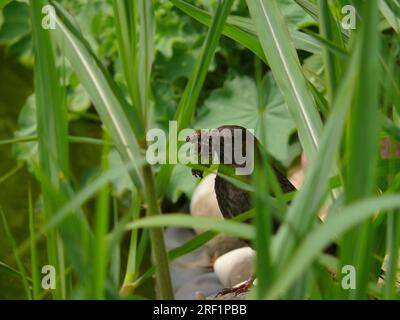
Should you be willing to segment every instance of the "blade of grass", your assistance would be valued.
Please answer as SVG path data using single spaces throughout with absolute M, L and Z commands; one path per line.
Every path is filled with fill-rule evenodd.
M 200 228 L 220 232 L 229 235 L 239 237 L 244 239 L 251 240 L 254 238 L 254 227 L 249 225 L 231 221 L 217 220 L 217 219 L 198 217 L 193 217 L 189 215 L 179 214 L 170 214 L 162 216 L 143 218 L 135 222 L 133 222 L 127 225 L 126 230 L 141 228 L 159 227 L 172 226 L 181 227 Z
M 225 23 L 222 33 L 233 40 L 252 51 L 257 57 L 267 64 L 267 61 L 260 43 L 257 37 L 252 21 L 246 18 L 230 16 Z M 182 0 L 170 0 L 176 7 L 204 25 L 210 26 L 212 19 L 212 15 L 208 12 L 197 7 Z M 318 53 L 322 50 L 319 45 L 312 38 L 305 34 L 296 30 L 292 30 L 291 35 L 293 39 L 295 47 L 299 49 L 314 53 Z
M 307 0 L 295 0 L 305 11 L 309 13 L 311 17 L 313 17 L 315 21 L 318 21 L 318 18 L 320 14 L 318 10 L 318 7 L 313 4 L 312 4 Z M 392 70 L 388 64 L 386 59 L 384 55 L 380 55 L 379 59 L 383 69 L 384 69 L 387 74 L 391 77 L 390 79 L 397 92 L 397 95 L 400 95 L 400 88 L 396 77 L 392 77 Z M 350 41 L 348 32 L 346 32 L 346 30 L 342 28 L 342 37 L 345 44 L 347 46 Z M 336 18 L 336 25 L 340 26 L 340 21 Z M 356 17 L 362 21 L 362 16 L 359 15 Z M 349 3 L 344 3 L 341 7 Z M 307 6 L 306 3 L 310 3 Z
M 12 169 L 7 172 L 7 173 L 0 177 L 0 186 L 3 183 L 15 174 L 21 169 L 22 169 L 24 165 L 23 163 L 20 163 Z
M 118 45 L 125 78 L 128 86 L 131 99 L 133 103 L 133 107 L 137 109 L 137 114 L 141 116 L 139 121 L 143 122 L 143 116 L 141 106 L 142 106 L 139 86 L 138 61 L 138 38 L 137 36 L 138 32 L 137 27 L 138 21 L 138 5 L 137 1 L 123 0 L 113 0 L 113 8 L 115 17 Z
M 47 3 L 47 1 L 40 0 L 38 1 L 30 1 L 33 40 L 34 44 L 35 60 L 36 113 L 40 162 L 41 170 L 46 173 L 51 185 L 55 188 L 60 189 L 60 177 L 64 177 L 68 180 L 69 174 L 67 138 L 67 125 L 66 110 L 64 107 L 61 88 L 59 83 L 58 72 L 56 67 L 54 49 L 51 42 L 49 32 L 42 27 L 42 9 Z M 54 228 L 53 230 L 48 230 L 47 243 L 49 262 L 57 270 L 63 269 L 57 252 L 58 232 Z M 45 184 L 41 181 L 45 211 L 46 220 L 50 219 L 54 209 L 52 199 L 50 199 Z M 62 283 L 58 283 L 57 288 L 54 292 L 54 297 L 57 299 L 66 298 L 64 279 L 60 279 Z
M 20 272 L 12 267 L 0 261 L 0 272 L 5 273 L 8 275 L 14 276 L 18 278 L 21 278 L 22 276 Z M 27 281 L 31 283 L 32 281 L 32 279 L 28 277 L 27 280 Z
M 120 275 L 121 248 L 118 244 L 111 252 L 111 256 L 110 271 L 111 277 L 114 284 L 115 288 L 118 288 L 120 280 L 119 281 Z M 113 197 L 113 218 L 114 230 L 120 229 L 119 225 L 118 218 L 118 206 L 117 199 Z
M 130 245 L 128 253 L 128 258 L 126 270 L 124 279 L 123 284 L 120 291 L 121 296 L 125 297 L 129 295 L 131 292 L 129 285 L 136 277 L 139 271 L 138 266 L 139 268 L 137 252 L 138 246 L 138 238 L 139 234 L 137 229 L 134 230 L 132 230 L 131 235 Z M 140 218 L 141 206 L 141 199 L 139 193 L 133 190 L 132 195 L 132 205 L 131 209 L 132 215 L 132 221 L 136 221 Z
M 31 300 L 32 299 L 32 295 L 29 286 L 28 281 L 27 274 L 21 260 L 20 256 L 18 252 L 16 243 L 15 239 L 12 234 L 8 225 L 6 217 L 1 206 L 0 207 L 0 214 L 5 233 L 8 240 L 10 244 L 17 264 L 19 273 L 27 298 Z
M 289 32 L 292 38 L 294 45 L 296 49 L 302 50 L 313 53 L 320 53 L 321 49 L 318 43 L 305 33 L 299 31 L 295 29 L 290 29 Z M 233 27 L 237 27 L 240 30 L 245 31 L 251 35 L 255 36 L 258 43 L 260 43 L 258 39 L 256 29 L 252 20 L 252 19 L 244 17 L 238 16 L 230 16 L 227 20 L 227 24 L 232 24 Z
M 286 266 L 279 274 L 274 286 L 272 286 L 266 296 L 267 299 L 275 299 L 281 296 L 284 291 L 289 288 L 296 278 L 300 276 L 302 273 L 318 254 L 330 244 L 337 236 L 342 234 L 369 219 L 379 210 L 383 211 L 398 208 L 400 207 L 400 197 L 397 195 L 388 195 L 377 198 L 369 198 L 355 203 L 345 208 L 338 214 L 330 216 L 326 223 L 317 227 L 307 235 L 307 237 L 302 241 Z
M 134 109 L 129 106 L 123 98 L 118 88 L 90 50 L 87 44 L 73 24 L 69 15 L 58 3 L 52 2 L 56 6 L 57 14 L 63 18 L 57 17 L 57 27 L 54 34 L 58 40 L 59 46 L 63 50 L 88 93 L 91 97 L 104 124 L 110 130 L 112 138 L 117 142 L 116 146 L 123 160 L 132 162 L 137 170 L 130 170 L 131 177 L 138 189 L 143 191 L 147 205 L 147 215 L 152 216 L 160 215 L 160 211 L 154 185 L 152 169 L 148 164 L 142 166 L 139 174 L 137 165 L 141 158 L 139 146 L 145 148 L 144 136 L 145 124 L 138 122 L 138 117 Z M 162 229 L 151 229 L 151 236 L 153 257 L 159 267 L 157 277 L 160 294 L 163 299 L 173 299 L 173 294 Z M 147 3 L 144 9 L 146 15 L 151 14 Z M 148 105 L 149 96 L 145 96 L 146 101 L 143 105 Z
M 308 159 L 312 159 L 319 144 L 319 139 L 322 132 L 322 122 L 318 113 L 316 105 L 312 95 L 308 89 L 307 82 L 302 72 L 298 57 L 291 40 L 290 35 L 279 8 L 275 0 L 258 0 L 254 1 L 247 1 L 248 6 L 261 43 L 275 79 L 286 101 L 294 120 L 299 133 L 299 137 Z
M 168 258 L 170 262 L 171 262 L 201 247 L 214 238 L 219 234 L 213 231 L 206 231 L 196 236 L 182 245 L 168 252 Z M 126 284 L 129 290 L 131 291 L 138 287 L 146 280 L 150 278 L 154 274 L 156 269 L 153 265 L 145 272 L 135 281 L 131 283 Z M 242 214 L 232 219 L 234 221 L 238 222 L 242 222 L 250 220 L 254 215 L 254 211 L 250 211 Z M 118 237 L 120 235 L 114 235 L 114 237 Z
M 69 136 L 68 135 L 68 140 L 70 143 L 81 144 L 86 144 L 103 145 L 105 142 L 102 140 L 94 138 L 89 137 Z M 33 136 L 32 134 L 32 136 L 28 136 L 15 138 L 14 139 L 4 140 L 0 141 L 0 145 L 16 144 L 21 143 L 26 143 L 31 142 L 39 140 L 38 139 L 37 135 Z
M 345 163 L 345 175 L 344 182 L 346 203 L 351 203 L 371 195 L 375 189 L 377 171 L 379 126 L 378 118 L 379 96 L 380 66 L 379 62 L 380 46 L 379 29 L 378 25 L 379 19 L 377 0 L 372 0 L 363 5 L 363 26 L 361 30 L 360 38 L 362 49 L 357 73 L 360 75 L 355 94 L 355 102 L 350 111 L 347 129 Z M 350 290 L 349 297 L 362 299 L 367 297 L 367 287 L 372 259 L 372 243 L 373 235 L 371 222 L 367 222 L 344 237 L 343 243 L 352 243 L 352 247 L 344 245 L 341 253 L 343 265 L 353 265 L 357 271 L 357 290 Z
M 136 164 L 141 157 L 138 140 L 144 138 L 144 129 L 143 124 L 139 121 L 140 117 L 136 114 L 134 109 L 130 107 L 124 99 L 119 89 L 110 76 L 91 51 L 88 45 L 81 35 L 79 30 L 75 29 L 72 19 L 66 11 L 57 3 L 52 3 L 57 11 L 57 27 L 53 34 L 61 50 L 66 56 L 92 100 L 101 119 L 105 126 L 110 132 L 110 134 L 122 158 L 125 162 L 130 161 Z M 142 178 L 139 170 L 136 166 L 129 172 L 133 181 L 139 189 L 142 185 Z
M 138 15 L 140 24 L 139 25 L 139 65 L 138 71 L 140 76 L 138 77 L 139 93 L 141 94 L 142 112 L 144 116 L 144 123 L 146 129 L 148 124 L 150 109 L 150 89 L 151 73 L 154 57 L 154 37 L 155 21 L 152 4 L 152 1 L 144 0 L 138 0 Z
M 316 42 L 320 43 L 321 47 L 325 49 L 328 52 L 333 55 L 333 57 L 337 58 L 341 60 L 347 60 L 349 56 L 348 52 L 344 49 L 341 48 L 331 41 L 311 31 L 307 30 L 306 29 L 306 34 L 310 35 Z
M 307 0 L 293 0 L 301 7 L 316 21 L 320 20 L 319 19 L 319 14 L 317 5 L 314 4 Z M 328 2 L 324 0 L 320 1 L 318 2 Z
M 39 264 L 37 250 L 37 245 L 35 240 L 34 219 L 33 207 L 31 189 L 30 184 L 28 190 L 29 212 L 29 227 L 30 239 L 31 267 L 32 280 L 33 290 L 33 299 L 37 300 L 40 298 L 40 294 L 41 288 L 40 281 Z
M 64 220 L 75 210 L 81 206 L 90 199 L 103 188 L 107 184 L 117 179 L 123 175 L 132 168 L 134 164 L 130 163 L 121 167 L 111 168 L 94 180 L 89 184 L 76 193 L 74 197 L 64 204 L 64 206 L 59 209 L 47 223 L 43 229 L 42 232 L 55 227 L 59 225 Z
M 328 1 L 319 1 L 320 23 L 320 30 L 321 38 L 336 45 L 340 48 L 343 48 L 343 44 L 341 36 L 341 32 L 331 14 Z M 327 80 L 327 84 L 329 99 L 332 102 L 337 90 L 338 82 L 341 78 L 342 66 L 341 62 L 325 47 L 324 50 L 325 72 Z
M 233 0 L 222 0 L 224 1 L 219 1 L 218 6 L 214 15 L 203 46 L 200 56 L 195 65 L 176 112 L 175 118 L 178 123 L 178 132 L 183 129 L 189 127 L 193 118 L 197 101 L 216 50 L 225 23 L 233 3 Z M 157 188 L 158 192 L 161 197 L 165 194 L 174 166 L 166 164 L 162 166 L 157 178 Z
M 385 275 L 383 298 L 387 300 L 392 299 L 396 299 L 398 296 L 397 290 L 398 268 L 399 255 L 400 239 L 400 235 L 398 231 L 400 226 L 400 222 L 399 215 L 400 211 L 398 210 L 393 212 L 389 212 L 387 216 L 387 229 L 386 250 L 388 257 Z
M 393 11 L 390 7 L 386 2 L 385 0 L 379 0 L 379 9 L 382 14 L 388 22 L 393 29 L 398 33 L 400 32 L 400 20 Z
M 109 193 L 110 195 L 110 187 L 106 184 L 100 191 L 96 201 L 96 211 L 94 235 L 95 239 L 94 244 L 94 262 L 93 281 L 94 295 L 96 299 L 101 300 L 105 299 L 105 288 L 107 269 L 108 256 L 107 255 L 107 241 L 106 237 L 108 229 L 109 212 L 110 202 Z M 101 170 L 103 172 L 107 170 L 109 166 L 108 159 L 110 148 L 109 144 L 105 144 L 102 151 Z M 104 140 L 108 142 L 109 137 L 104 133 Z
M 178 107 L 176 118 L 178 122 L 178 131 L 179 131 L 189 126 L 192 120 L 194 113 L 197 100 L 204 82 L 213 57 L 218 44 L 219 39 L 222 33 L 223 27 L 228 16 L 234 0 L 226 0 L 220 1 L 217 8 L 205 41 L 200 58 L 196 64 L 187 86 L 181 102 Z
M 261 46 L 256 36 L 249 33 L 236 26 L 232 23 L 226 21 L 223 27 L 222 33 L 226 36 L 239 43 L 250 50 L 256 55 L 263 61 L 267 63 L 266 59 Z M 212 16 L 210 13 L 184 1 L 180 0 L 170 0 L 174 5 L 183 12 L 195 19 L 204 25 L 210 27 L 212 20 Z
M 330 116 L 325 127 L 321 140 L 321 144 L 315 160 L 311 161 L 308 167 L 304 183 L 301 189 L 291 205 L 285 219 L 285 224 L 280 228 L 274 240 L 273 247 L 273 259 L 282 266 L 289 257 L 297 242 L 306 234 L 308 229 L 314 224 L 318 210 L 322 203 L 326 195 L 330 172 L 335 162 L 336 156 L 339 150 L 345 122 L 345 118 L 353 98 L 352 93 L 356 83 L 357 76 L 356 71 L 356 67 L 359 57 L 360 47 L 355 48 L 352 58 L 349 62 L 345 77 L 341 84 Z M 290 223 L 290 228 L 286 223 Z
M 257 298 L 262 298 L 271 282 L 274 277 L 274 270 L 272 266 L 270 248 L 273 229 L 273 216 L 271 206 L 265 195 L 270 193 L 271 188 L 268 182 L 268 178 L 267 169 L 265 164 L 267 161 L 265 154 L 260 152 L 255 163 L 255 177 L 253 182 L 257 192 L 253 194 L 252 199 L 253 206 L 255 207 L 255 216 L 254 223 L 256 227 L 255 247 L 256 251 L 256 256 L 257 290 Z

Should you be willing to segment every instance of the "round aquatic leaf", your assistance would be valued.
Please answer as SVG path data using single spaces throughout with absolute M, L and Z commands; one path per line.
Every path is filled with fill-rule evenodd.
M 256 137 L 262 142 L 266 141 L 268 151 L 278 160 L 285 163 L 289 162 L 293 156 L 289 142 L 290 135 L 294 132 L 295 126 L 290 114 L 288 108 L 273 79 L 272 75 L 268 73 L 262 82 L 263 99 L 259 104 L 257 88 L 253 79 L 245 76 L 237 76 L 232 79 L 226 81 L 224 87 L 219 89 L 215 90 L 205 102 L 203 108 L 200 110 L 199 119 L 194 126 L 198 129 L 205 129 L 216 128 L 223 125 L 240 125 L 250 129 L 254 129 Z M 266 130 L 264 138 L 262 135 L 262 124 Z

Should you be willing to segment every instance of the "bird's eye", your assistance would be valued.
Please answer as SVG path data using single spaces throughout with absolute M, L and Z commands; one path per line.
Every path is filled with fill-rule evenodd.
M 190 142 L 190 136 L 187 136 L 186 138 L 186 142 Z

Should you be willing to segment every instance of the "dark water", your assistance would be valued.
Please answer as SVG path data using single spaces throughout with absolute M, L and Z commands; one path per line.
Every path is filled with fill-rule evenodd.
M 33 77 L 31 69 L 20 65 L 7 56 L 0 47 L 0 140 L 5 140 L 13 137 L 13 133 L 17 128 L 17 122 L 19 113 L 27 97 L 32 93 L 33 81 Z M 20 244 L 27 238 L 29 233 L 27 221 L 28 221 L 28 183 L 30 180 L 35 190 L 35 183 L 30 175 L 24 167 L 0 185 L 0 205 L 3 210 L 16 241 Z M 24 298 L 25 294 L 19 278 L 8 275 L 0 271 L 0 299 Z M 0 178 L 17 166 L 10 144 L 5 146 L 0 146 Z M 8 264 L 16 268 L 16 264 L 12 254 L 11 247 L 4 233 L 4 228 L 0 222 L 0 261 Z M 29 257 L 23 257 L 23 262 L 29 271 Z

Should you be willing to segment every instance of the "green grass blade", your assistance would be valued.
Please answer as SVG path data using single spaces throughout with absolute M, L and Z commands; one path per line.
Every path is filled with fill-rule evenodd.
M 314 160 L 310 162 L 302 189 L 299 191 L 286 216 L 286 222 L 280 229 L 273 244 L 273 258 L 281 264 L 287 260 L 296 244 L 307 232 L 315 222 L 317 212 L 327 194 L 327 190 L 330 173 L 335 161 L 340 145 L 343 134 L 346 115 L 352 101 L 352 90 L 355 86 L 357 77 L 356 71 L 356 67 L 359 58 L 358 54 L 359 50 L 355 50 L 352 58 L 349 62 L 347 73 L 340 87 L 330 116 L 324 130 L 321 140 L 321 145 Z
M 48 1 L 30 1 L 32 25 L 32 33 L 34 45 L 35 59 L 36 112 L 40 163 L 40 169 L 47 177 L 49 184 L 55 189 L 61 190 L 61 177 L 69 179 L 68 151 L 66 109 L 63 101 L 63 95 L 59 81 L 58 71 L 56 66 L 54 49 L 52 45 L 49 32 L 42 27 L 42 8 Z M 47 245 L 49 260 L 49 264 L 54 266 L 56 270 L 60 270 L 64 268 L 62 265 L 63 258 L 58 255 L 58 234 L 57 230 L 49 230 L 47 240 Z M 44 201 L 46 219 L 50 219 L 55 208 L 53 200 L 50 197 L 44 181 L 41 181 L 42 190 Z M 54 291 L 54 297 L 58 299 L 66 297 L 64 279 L 59 279 L 62 281 L 56 285 L 58 289 Z
M 229 16 L 223 28 L 223 34 L 250 50 L 265 63 L 267 63 L 262 47 L 257 37 L 255 29 L 251 19 L 240 17 Z M 210 26 L 212 17 L 210 13 L 186 2 L 182 0 L 171 0 L 172 3 L 178 8 L 190 16 L 206 26 Z M 304 33 L 294 30 L 290 31 L 296 49 L 307 51 L 313 53 L 319 53 L 321 49 L 317 42 L 312 39 L 311 37 Z
M 257 298 L 262 298 L 271 282 L 274 276 L 271 259 L 271 241 L 273 229 L 273 216 L 270 202 L 266 196 L 264 195 L 271 194 L 267 171 L 267 166 L 264 162 L 268 161 L 263 152 L 256 161 L 254 173 L 255 177 L 253 182 L 257 192 L 252 195 L 252 202 L 255 208 L 255 217 L 254 222 L 256 231 L 255 244 L 255 248 L 257 253 L 256 258 L 257 288 Z
M 295 49 L 290 38 L 290 35 L 281 13 L 275 0 L 258 0 L 256 1 L 247 1 L 248 6 L 258 34 L 261 43 L 277 84 L 286 100 L 296 125 L 302 145 L 309 159 L 312 159 L 319 144 L 319 139 L 322 132 L 322 123 L 318 113 L 316 105 L 312 95 L 308 88 L 307 82 L 302 72 L 298 57 Z
M 18 268 L 19 273 L 26 295 L 28 299 L 32 299 L 32 295 L 30 290 L 26 271 L 22 263 L 21 258 L 18 252 L 17 245 L 15 239 L 12 234 L 8 225 L 7 220 L 2 208 L 0 206 L 0 213 L 1 219 L 4 229 L 6 236 L 7 237 L 12 249 Z M 8 271 L 10 271 L 9 267 L 8 269 L 7 267 Z
M 325 49 L 327 52 L 331 54 L 333 58 L 337 58 L 341 60 L 347 60 L 349 55 L 347 51 L 336 45 L 336 44 L 329 40 L 311 31 L 306 31 L 306 33 L 312 37 L 317 42 L 321 45 L 321 47 Z
M 105 184 L 99 193 L 96 202 L 96 213 L 94 233 L 94 257 L 93 286 L 96 299 L 101 300 L 105 298 L 105 287 L 107 271 L 108 254 L 107 249 L 107 241 L 106 237 L 108 229 L 110 202 L 110 188 L 108 184 Z M 101 165 L 101 171 L 103 172 L 107 170 L 109 165 L 108 160 L 110 148 L 107 144 L 103 147 Z M 109 137 L 105 136 L 104 140 L 108 141 Z
M 400 19 L 386 2 L 385 0 L 379 0 L 378 5 L 379 3 L 379 9 L 382 14 L 393 29 L 398 33 L 400 32 Z
M 150 88 L 151 74 L 154 57 L 154 37 L 155 21 L 152 5 L 152 1 L 143 0 L 139 0 L 138 3 L 139 31 L 139 65 L 138 71 L 141 77 L 138 77 L 139 91 L 141 95 L 142 111 L 144 118 L 144 123 L 146 128 L 148 127 L 148 123 L 151 103 L 150 100 Z
M 399 231 L 400 222 L 399 215 L 400 211 L 398 209 L 397 212 L 390 212 L 387 217 L 387 237 L 386 242 L 387 262 L 385 276 L 384 288 L 383 299 L 396 299 L 397 295 L 398 266 L 399 257 L 400 237 Z
M 111 168 L 94 180 L 89 184 L 76 193 L 74 197 L 69 200 L 70 201 L 64 203 L 64 206 L 59 209 L 47 223 L 42 232 L 49 229 L 53 228 L 57 226 L 61 223 L 75 210 L 83 205 L 87 201 L 95 195 L 107 184 L 113 181 L 126 174 L 126 172 L 133 168 L 133 164 L 131 163 L 121 167 Z
M 32 200 L 31 188 L 29 186 L 29 192 L 28 196 L 29 204 L 29 228 L 30 238 L 31 244 L 30 242 L 31 258 L 31 269 L 33 289 L 33 299 L 37 300 L 40 296 L 41 287 L 40 280 L 39 265 L 37 249 L 37 245 L 35 240 L 34 219 L 33 205 Z
M 0 186 L 3 183 L 15 174 L 20 170 L 23 168 L 23 164 L 21 163 L 19 164 L 2 176 L 0 178 Z
M 123 297 L 129 295 L 131 291 L 130 283 L 135 279 L 139 271 L 138 254 L 138 243 L 139 233 L 137 229 L 133 229 L 131 233 L 130 248 L 129 246 L 127 266 L 124 279 L 122 287 L 120 293 Z M 132 214 L 132 221 L 136 221 L 140 219 L 141 205 L 141 200 L 140 195 L 135 190 L 132 195 L 132 206 L 131 210 Z
M 189 126 L 192 120 L 194 113 L 197 100 L 204 82 L 213 57 L 218 44 L 219 39 L 222 33 L 223 27 L 228 16 L 234 0 L 223 0 L 225 1 L 220 1 L 216 11 L 206 38 L 199 61 L 195 65 L 192 75 L 187 86 L 181 102 L 177 111 L 178 131 Z
M 125 229 L 128 230 L 138 228 L 163 227 L 168 226 L 198 228 L 215 231 L 245 239 L 250 240 L 254 239 L 254 227 L 249 225 L 231 221 L 215 220 L 217 219 L 198 217 L 194 217 L 182 214 L 170 214 L 162 216 L 144 218 L 130 224 Z
M 18 278 L 22 278 L 22 276 L 20 272 L 12 267 L 0 261 L 0 272 L 5 273 L 8 275 L 10 275 Z M 31 283 L 32 281 L 31 277 L 26 279 Z
M 121 256 L 121 248 L 118 244 L 111 253 L 110 270 L 110 275 L 115 287 L 118 288 L 120 280 L 120 276 Z M 118 214 L 118 206 L 116 198 L 114 198 L 113 201 L 113 218 L 114 230 L 119 229 Z
M 397 195 L 389 195 L 376 198 L 370 198 L 353 204 L 343 209 L 339 214 L 331 216 L 326 223 L 317 227 L 311 231 L 300 245 L 284 269 L 280 272 L 275 284 L 269 291 L 266 297 L 270 299 L 278 298 L 284 291 L 288 289 L 295 280 L 328 245 L 338 236 L 342 234 L 369 219 L 379 210 L 383 211 L 388 210 L 395 209 L 400 207 L 400 197 Z
M 182 245 L 168 252 L 168 258 L 170 262 L 171 262 L 195 250 L 200 248 L 219 234 L 213 231 L 206 231 L 196 236 Z M 146 280 L 153 276 L 156 270 L 156 269 L 153 265 L 145 272 L 135 281 L 131 283 L 126 283 L 126 288 L 131 291 L 142 284 Z M 232 219 L 237 222 L 242 222 L 250 220 L 254 215 L 254 211 L 249 211 L 238 216 Z
M 170 262 L 171 262 L 195 250 L 200 248 L 219 234 L 210 230 L 199 235 L 188 241 L 184 244 L 172 250 L 168 254 L 168 258 Z M 127 283 L 126 286 L 131 290 L 133 290 L 142 284 L 146 280 L 150 278 L 154 275 L 156 269 L 153 265 L 136 280 L 130 283 Z
M 57 27 L 54 31 L 54 35 L 60 48 L 68 59 L 79 78 L 82 84 L 91 98 L 102 121 L 109 131 L 118 150 L 123 160 L 137 163 L 141 158 L 138 140 L 144 138 L 144 128 L 142 123 L 138 120 L 140 118 L 124 99 L 120 91 L 107 72 L 90 50 L 78 30 L 76 30 L 68 14 L 63 10 L 59 4 L 53 3 L 57 9 Z M 130 171 L 131 177 L 136 186 L 142 187 L 142 178 L 139 170 L 136 165 L 134 169 Z
M 339 46 L 339 48 L 343 47 L 341 36 L 341 32 L 331 14 L 328 1 L 319 1 L 320 5 L 320 31 L 322 38 Z M 327 87 L 329 91 L 328 93 L 331 101 L 332 102 L 335 95 L 338 87 L 338 83 L 341 77 L 342 67 L 340 61 L 336 58 L 332 52 L 325 48 L 324 50 L 325 70 L 327 81 Z
M 247 32 L 236 26 L 232 23 L 229 23 L 229 17 L 228 20 L 225 24 L 223 28 L 222 33 L 226 36 L 239 43 L 250 50 L 262 60 L 266 63 L 267 62 L 261 46 L 256 36 Z M 212 20 L 212 16 L 210 13 L 184 1 L 180 0 L 171 0 L 172 3 L 178 8 L 185 13 L 208 27 L 211 25 Z
M 129 89 L 130 96 L 137 114 L 141 116 L 139 121 L 144 122 L 141 105 L 142 107 L 139 84 L 138 57 L 138 35 L 137 37 L 138 12 L 137 1 L 123 0 L 113 0 L 113 8 L 115 17 L 118 45 L 125 78 Z
M 314 4 L 307 0 L 293 0 L 301 7 L 316 21 L 320 20 L 319 19 L 319 14 L 317 5 Z M 324 2 L 328 2 L 323 0 L 318 2 Z
M 347 132 L 345 177 L 344 181 L 346 202 L 351 203 L 371 195 L 375 191 L 375 187 L 377 171 L 379 126 L 378 118 L 379 96 L 380 66 L 379 61 L 380 49 L 379 26 L 378 28 L 379 18 L 377 0 L 372 0 L 363 6 L 363 25 L 360 36 L 362 54 L 361 54 L 357 72 L 360 76 L 355 94 L 355 102 L 350 112 Z M 372 242 L 373 236 L 371 223 L 366 221 L 366 224 L 351 232 L 343 240 L 348 243 L 353 243 L 353 247 L 346 246 L 342 254 L 342 263 L 353 265 L 357 271 L 357 290 L 352 291 L 349 295 L 354 298 L 366 298 L 367 286 L 372 258 Z
M 196 105 L 198 99 L 216 49 L 226 21 L 233 3 L 233 0 L 224 0 L 219 2 L 218 6 L 214 15 L 204 44 L 199 58 L 196 63 L 179 104 L 175 117 L 178 123 L 178 132 L 181 130 L 189 127 L 194 116 Z M 157 178 L 157 188 L 160 196 L 163 196 L 168 186 L 168 183 L 173 170 L 173 165 L 163 165 Z

